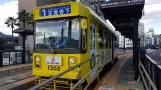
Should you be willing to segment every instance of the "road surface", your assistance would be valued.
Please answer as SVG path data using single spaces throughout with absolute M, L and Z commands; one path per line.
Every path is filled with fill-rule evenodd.
M 161 50 L 157 50 L 153 51 L 149 53 L 147 53 L 148 56 L 152 58 L 152 59 L 158 63 L 161 63 Z

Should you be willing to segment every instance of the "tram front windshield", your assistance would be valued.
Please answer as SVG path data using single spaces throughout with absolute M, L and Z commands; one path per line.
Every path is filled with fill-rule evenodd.
M 36 38 L 35 42 L 36 46 L 35 44 L 36 49 L 71 49 L 69 48 L 79 49 L 80 47 L 79 40 L 80 42 L 80 19 L 76 19 L 77 18 L 73 19 L 66 19 L 54 21 L 53 20 L 47 21 L 37 21 L 36 24 Z

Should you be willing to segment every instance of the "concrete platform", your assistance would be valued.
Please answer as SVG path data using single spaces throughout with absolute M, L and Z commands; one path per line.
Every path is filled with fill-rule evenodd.
M 134 80 L 134 68 L 132 64 L 133 62 L 132 53 L 131 55 L 126 57 L 126 58 L 119 60 L 117 63 L 108 74 L 105 75 L 101 84 L 98 89 L 99 90 L 145 90 L 141 81 L 138 81 Z
M 39 78 L 35 76 L 34 77 L 26 78 L 28 79 L 21 80 L 17 82 L 6 85 L 5 85 L 1 87 L 0 86 L 0 90 L 25 90 L 29 88 L 34 85 L 34 81 Z
M 25 89 L 29 88 L 34 85 L 35 78 L 36 79 L 38 79 L 38 77 L 32 75 L 32 71 L 30 70 L 26 70 L 12 74 L 1 77 L 0 78 L 0 90 L 27 90 Z
M 14 73 L 15 73 L 26 70 L 31 70 L 32 66 L 32 64 L 17 64 L 19 65 L 14 65 L 8 66 L 0 67 L 0 77 Z
M 27 78 L 33 77 L 32 72 L 30 71 L 25 71 L 20 73 L 19 73 L 15 75 L 12 75 L 0 78 L 0 87 L 4 86 L 5 85 L 9 85 L 7 84 L 13 83 L 18 81 L 23 80 Z
M 15 65 L 0 67 L 0 90 L 24 90 L 34 85 L 35 78 L 36 79 L 38 79 L 38 77 L 32 75 L 32 70 L 31 72 L 32 66 L 32 64 L 17 64 L 19 65 Z

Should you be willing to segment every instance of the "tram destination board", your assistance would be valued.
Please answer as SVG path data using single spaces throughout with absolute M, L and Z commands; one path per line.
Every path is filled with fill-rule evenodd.
M 71 12 L 71 6 L 67 5 L 69 6 L 60 6 L 56 7 L 44 8 L 40 10 L 40 16 L 53 16 L 57 15 L 70 14 Z
M 106 0 L 101 4 L 101 8 L 106 8 L 117 7 L 124 6 L 135 5 L 144 4 L 145 2 L 145 0 Z

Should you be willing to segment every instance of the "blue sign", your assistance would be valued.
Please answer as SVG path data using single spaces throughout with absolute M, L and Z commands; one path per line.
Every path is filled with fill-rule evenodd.
M 151 46 L 152 46 L 152 43 L 150 41 L 148 45 Z
M 59 7 L 45 8 L 40 10 L 40 16 L 53 16 L 57 15 L 70 14 L 71 12 L 71 7 L 69 6 L 59 6 Z

